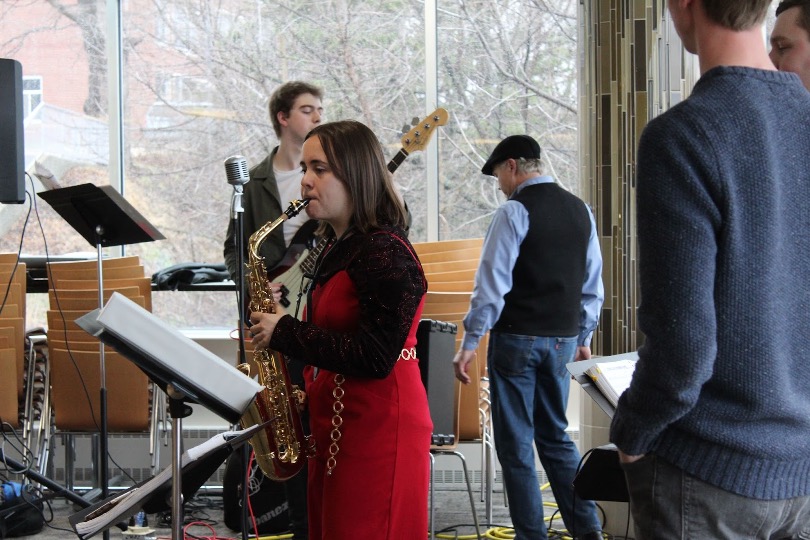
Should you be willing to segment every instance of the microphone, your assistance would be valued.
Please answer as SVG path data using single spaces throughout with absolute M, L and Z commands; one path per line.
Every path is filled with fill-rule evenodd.
M 231 212 L 231 218 L 236 219 L 243 211 L 241 198 L 243 193 L 243 186 L 250 181 L 248 170 L 247 162 L 244 156 L 236 155 L 227 158 L 224 162 L 226 173 L 228 183 L 232 185 L 234 189 Z
M 228 182 L 236 188 L 238 186 L 240 187 L 249 182 L 249 178 L 247 162 L 244 156 L 238 155 L 227 158 L 224 163 Z

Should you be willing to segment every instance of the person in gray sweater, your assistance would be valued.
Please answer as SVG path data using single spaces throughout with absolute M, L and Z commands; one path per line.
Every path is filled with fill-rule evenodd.
M 631 385 L 621 397 L 610 429 L 610 439 L 618 448 L 629 491 L 637 539 L 810 538 L 810 337 L 810 212 L 806 211 L 810 193 L 810 96 L 795 73 L 775 71 L 764 46 L 762 25 L 770 0 L 668 0 L 672 20 L 687 50 L 698 55 L 702 75 L 687 99 L 651 121 L 640 138 L 637 168 L 637 221 L 641 299 L 638 324 L 645 337 Z

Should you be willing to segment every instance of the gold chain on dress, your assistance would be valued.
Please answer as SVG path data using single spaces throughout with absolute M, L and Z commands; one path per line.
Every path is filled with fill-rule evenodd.
M 341 433 L 340 429 L 343 422 L 341 415 L 345 405 L 341 401 L 345 393 L 341 385 L 346 380 L 342 374 L 336 374 L 334 378 L 335 387 L 332 393 L 334 399 L 333 408 L 334 415 L 332 419 L 332 429 L 330 434 L 331 442 L 329 449 L 330 456 L 327 460 L 327 476 L 331 476 L 332 472 L 336 465 L 336 456 L 339 451 L 339 447 L 338 443 L 341 437 Z
M 346 378 L 341 374 L 336 374 L 334 379 L 335 387 L 332 393 L 334 399 L 333 408 L 332 429 L 330 433 L 331 443 L 329 447 L 329 452 L 330 456 L 327 460 L 327 476 L 330 476 L 336 465 L 336 456 L 340 449 L 338 443 L 342 435 L 340 429 L 343 422 L 341 415 L 344 409 L 344 405 L 342 401 L 346 391 L 341 387 Z M 398 360 L 417 360 L 415 347 L 409 349 L 402 349 L 400 356 Z

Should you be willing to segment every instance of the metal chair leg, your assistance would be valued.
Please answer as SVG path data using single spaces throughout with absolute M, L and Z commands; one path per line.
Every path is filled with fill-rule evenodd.
M 63 434 L 63 439 L 65 455 L 65 485 L 68 490 L 74 491 L 74 467 L 76 454 L 75 453 L 75 440 L 72 434 Z
M 44 368 L 43 379 L 44 392 L 42 406 L 40 413 L 39 431 L 38 436 L 39 440 L 38 467 L 39 473 L 44 476 L 48 476 L 48 469 L 51 457 L 53 428 L 53 411 L 51 406 L 50 391 L 50 359 L 46 356 Z
M 429 539 L 435 538 L 434 519 L 434 475 L 435 461 L 434 454 L 447 455 L 454 455 L 461 459 L 469 499 L 471 507 L 471 511 L 477 536 L 477 538 L 481 538 L 481 532 L 476 510 L 471 482 L 465 458 L 462 453 L 456 450 L 430 451 L 430 491 L 429 495 L 430 505 L 429 516 L 430 534 Z
M 465 457 L 459 451 L 453 451 L 452 453 L 457 456 L 462 462 L 468 492 L 474 524 L 477 536 L 479 538 L 481 537 L 481 533 L 477 516 L 472 489 L 467 466 Z
M 488 434 L 485 443 L 485 450 L 487 463 L 486 476 L 485 518 L 487 523 L 493 523 L 493 511 L 492 498 L 494 490 L 495 470 L 494 450 L 491 435 Z

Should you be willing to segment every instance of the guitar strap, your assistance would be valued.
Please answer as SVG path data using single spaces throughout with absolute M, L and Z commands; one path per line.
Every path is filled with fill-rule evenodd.
M 292 246 L 298 244 L 304 245 L 308 249 L 313 246 L 315 237 L 315 232 L 319 224 L 318 220 L 309 219 L 297 230 L 289 245 Z
M 317 261 L 309 283 L 308 282 L 307 289 L 306 322 L 313 322 L 314 318 L 313 315 L 314 311 L 313 292 L 316 285 L 316 281 L 323 261 L 336 244 L 340 242 L 351 230 L 349 227 L 340 238 L 326 246 L 320 254 Z M 317 366 L 313 366 L 313 380 L 317 377 L 320 370 Z
M 350 227 L 341 235 L 341 237 L 329 243 L 322 251 L 318 257 L 309 283 L 307 286 L 307 305 L 306 322 L 312 322 L 313 318 L 314 306 L 312 302 L 313 291 L 323 262 L 332 249 L 346 237 L 354 229 Z

